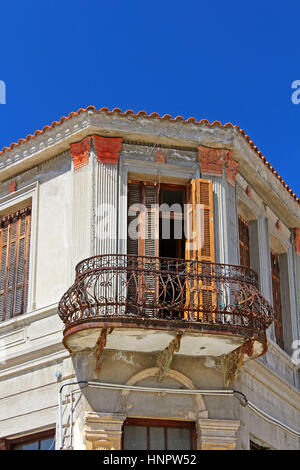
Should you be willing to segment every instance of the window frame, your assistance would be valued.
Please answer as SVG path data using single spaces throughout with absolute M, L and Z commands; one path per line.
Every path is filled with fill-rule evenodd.
M 147 427 L 147 447 L 149 447 L 149 427 L 162 427 L 166 430 L 168 428 L 181 428 L 190 429 L 190 444 L 191 450 L 197 450 L 197 440 L 196 423 L 191 421 L 170 420 L 166 419 L 154 418 L 126 418 L 123 424 L 122 428 L 121 449 L 124 450 L 124 430 L 125 426 L 136 426 Z M 166 432 L 165 430 L 165 448 L 166 446 Z
M 4 217 L 0 218 L 0 268 L 2 273 L 2 261 L 4 269 L 4 282 L 2 291 L 0 295 L 3 300 L 3 310 L 0 320 L 1 322 L 22 315 L 26 312 L 28 301 L 28 284 L 30 247 L 31 219 L 31 204 L 23 208 Z M 18 290 L 21 294 L 21 302 L 20 311 L 17 310 L 17 306 Z M 22 253 L 21 244 L 23 239 L 23 259 L 20 260 L 20 254 Z M 6 240 L 3 242 L 3 237 L 6 232 Z M 11 302 L 8 306 L 8 298 L 11 297 Z M 4 250 L 4 257 L 2 260 L 2 250 Z M 11 286 L 8 280 L 11 278 Z M 24 230 L 21 234 L 22 225 Z M 19 277 L 22 281 L 17 282 Z M 14 261 L 11 263 L 11 258 Z M 21 271 L 19 271 L 21 265 Z
M 50 430 L 43 431 L 16 438 L 7 440 L 7 450 L 23 450 L 21 449 L 14 449 L 13 447 L 18 445 L 27 444 L 38 442 L 39 442 L 46 439 L 53 438 L 55 441 L 56 432 L 55 428 Z M 54 449 L 55 451 L 55 445 L 54 447 L 53 451 Z M 38 450 L 42 450 L 40 449 L 35 449 Z
M 15 321 L 30 313 L 36 309 L 36 264 L 37 242 L 38 209 L 39 189 L 39 182 L 35 182 L 24 187 L 12 193 L 0 198 L 0 218 L 15 212 L 27 206 L 31 206 L 30 247 L 29 248 L 28 271 L 28 283 L 27 306 L 25 313 L 21 315 L 7 319 L 0 323 L 0 326 L 6 324 L 10 321 Z

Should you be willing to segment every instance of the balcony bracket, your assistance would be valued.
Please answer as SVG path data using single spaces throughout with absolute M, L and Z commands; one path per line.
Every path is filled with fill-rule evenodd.
M 159 374 L 158 381 L 161 382 L 167 373 L 170 369 L 173 358 L 173 356 L 175 352 L 179 352 L 180 348 L 181 339 L 183 335 L 183 333 L 177 333 L 176 337 L 170 342 L 169 346 L 159 353 L 157 364 L 159 368 Z
M 103 328 L 100 335 L 94 348 L 95 366 L 95 370 L 99 377 L 102 365 L 104 349 L 106 345 L 107 339 L 107 334 L 110 334 L 113 330 L 113 328 Z
M 217 368 L 222 370 L 223 374 L 224 384 L 225 388 L 229 386 L 230 382 L 236 378 L 241 368 L 246 354 L 250 357 L 253 355 L 254 349 L 254 342 L 256 338 L 252 338 L 230 353 L 226 355 L 219 356 L 216 361 Z

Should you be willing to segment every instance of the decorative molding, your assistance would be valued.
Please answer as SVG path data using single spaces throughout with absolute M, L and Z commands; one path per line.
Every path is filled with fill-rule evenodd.
M 179 352 L 181 340 L 183 333 L 178 333 L 175 338 L 171 341 L 168 347 L 166 348 L 159 354 L 157 364 L 159 368 L 159 382 L 161 382 L 164 378 L 167 373 L 170 369 L 173 358 L 175 352 Z
M 70 144 L 70 151 L 72 158 L 74 166 L 74 169 L 77 169 L 87 164 L 88 164 L 90 149 L 90 145 L 91 141 L 90 137 L 86 137 L 86 138 L 82 140 L 79 142 Z
M 100 373 L 102 366 L 104 349 L 106 345 L 107 339 L 107 328 L 103 328 L 94 348 L 95 365 L 95 369 L 98 374 Z
M 134 385 L 139 382 L 147 378 L 152 377 L 158 377 L 160 372 L 159 367 L 153 367 L 151 368 L 143 369 L 143 370 L 135 374 L 127 381 L 125 385 Z M 174 369 L 170 369 L 166 374 L 166 377 L 170 378 L 176 381 L 184 386 L 185 388 L 195 390 L 196 388 L 192 380 L 182 373 Z M 201 394 L 194 395 L 195 400 L 196 410 L 198 416 L 204 418 L 208 418 L 208 412 L 206 407 L 205 402 Z M 123 403 L 123 407 L 126 411 L 127 407 L 127 401 L 130 391 L 131 390 L 123 390 L 121 393 Z
M 122 427 L 127 415 L 120 413 L 105 413 L 87 412 L 85 416 L 85 427 L 86 449 L 89 450 L 121 450 Z
M 160 149 L 155 152 L 155 154 L 156 162 L 165 163 L 166 161 L 166 153 L 161 149 Z
M 9 194 L 16 192 L 17 188 L 17 185 L 15 180 L 14 180 L 10 182 L 9 185 Z
M 229 153 L 228 151 L 228 155 L 227 158 L 225 162 L 226 172 L 226 177 L 229 183 L 235 186 L 236 180 L 236 176 L 238 172 L 238 162 L 237 162 L 231 158 L 231 152 Z
M 103 137 L 96 135 L 92 136 L 93 141 L 95 150 L 98 162 L 112 164 L 117 164 L 122 147 L 123 138 Z
M 237 443 L 237 432 L 240 426 L 240 421 L 236 420 L 203 419 L 199 418 L 197 424 L 200 443 L 200 450 L 235 450 Z
M 228 387 L 231 381 L 233 381 L 237 376 L 243 364 L 245 356 L 252 357 L 254 352 L 254 342 L 256 338 L 253 337 L 251 340 L 247 341 L 239 347 L 234 350 L 228 354 L 219 356 L 216 359 L 216 364 L 217 368 L 222 370 L 223 374 L 224 384 L 225 387 Z
M 281 231 L 282 231 L 282 225 L 279 219 L 277 220 L 275 225 L 278 230 Z
M 231 151 L 225 149 L 221 149 L 205 147 L 199 144 L 198 149 L 198 160 L 200 164 L 201 172 L 205 174 L 216 175 L 223 175 L 223 171 L 224 163 L 227 161 L 231 154 Z

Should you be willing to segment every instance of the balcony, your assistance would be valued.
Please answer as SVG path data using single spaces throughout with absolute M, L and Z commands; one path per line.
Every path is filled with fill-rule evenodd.
M 146 257 L 120 254 L 121 255 L 104 255 L 88 258 L 77 265 L 75 282 L 62 298 L 59 304 L 58 312 L 65 325 L 63 342 L 66 348 L 73 353 L 87 349 L 103 350 L 104 345 L 109 349 L 128 351 L 156 352 L 163 351 L 172 345 L 172 352 L 192 356 L 225 356 L 235 351 L 243 351 L 243 357 L 257 357 L 266 351 L 266 330 L 273 319 L 272 308 L 259 292 L 257 273 L 246 267 L 179 259 Z

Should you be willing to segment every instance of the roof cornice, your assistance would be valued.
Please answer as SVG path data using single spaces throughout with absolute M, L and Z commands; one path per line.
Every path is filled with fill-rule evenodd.
M 116 136 L 148 142 L 153 142 L 153 139 L 159 139 L 159 143 L 167 145 L 185 145 L 195 148 L 198 144 L 216 147 L 223 147 L 234 150 L 243 150 L 259 159 L 270 172 L 271 178 L 267 178 L 268 181 L 277 181 L 281 187 L 285 188 L 286 192 L 300 205 L 300 200 L 297 196 L 278 174 L 254 144 L 248 135 L 239 126 L 228 123 L 222 125 L 218 120 L 211 123 L 205 119 L 198 121 L 192 117 L 185 119 L 181 116 L 173 118 L 169 115 L 161 116 L 157 113 L 148 114 L 144 111 L 135 112 L 129 109 L 123 113 L 118 107 L 111 111 L 107 108 L 102 108 L 98 110 L 93 106 L 70 113 L 68 117 L 63 116 L 59 121 L 55 121 L 51 124 L 19 141 L 3 148 L 0 152 L 0 180 L 5 180 L 69 148 L 70 143 L 74 142 L 94 133 L 100 133 L 104 135 Z M 134 131 L 132 129 L 132 120 L 136 121 Z

